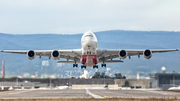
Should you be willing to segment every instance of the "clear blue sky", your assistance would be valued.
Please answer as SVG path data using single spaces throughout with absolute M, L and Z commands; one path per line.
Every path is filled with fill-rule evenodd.
M 87 31 L 90 29 L 93 31 L 116 30 L 141 30 L 145 31 L 150 30 L 178 31 L 180 31 L 180 0 L 0 0 L 0 33 L 23 34 L 35 34 L 48 33 L 65 34 L 69 34 L 82 33 Z

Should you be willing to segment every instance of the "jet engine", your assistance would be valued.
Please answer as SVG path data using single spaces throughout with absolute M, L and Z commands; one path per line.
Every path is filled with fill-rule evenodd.
M 143 54 L 146 59 L 150 59 L 152 56 L 152 52 L 150 50 L 146 49 L 143 53 Z
M 121 59 L 125 59 L 126 58 L 128 54 L 125 50 L 121 50 L 120 52 L 119 50 L 119 58 Z
M 51 54 L 52 58 L 55 60 L 60 59 L 60 52 L 56 50 L 54 50 Z
M 31 50 L 27 52 L 27 55 L 28 59 L 32 60 L 36 57 L 36 53 L 32 50 Z

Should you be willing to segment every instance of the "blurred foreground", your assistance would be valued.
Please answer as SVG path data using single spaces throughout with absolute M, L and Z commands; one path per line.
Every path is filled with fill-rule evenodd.
M 175 96 L 174 98 L 166 98 L 168 99 L 160 98 L 161 99 L 155 98 L 151 98 L 143 99 L 139 99 L 135 98 L 137 99 L 131 98 L 113 98 L 99 99 L 98 100 L 93 98 L 87 99 L 78 98 L 74 99 L 0 99 L 0 101 L 26 101 L 24 100 L 29 101 L 180 101 L 178 98 L 177 100 Z

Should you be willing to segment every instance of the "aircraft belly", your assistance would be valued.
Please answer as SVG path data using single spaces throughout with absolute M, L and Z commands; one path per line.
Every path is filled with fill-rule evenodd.
M 93 65 L 97 64 L 97 55 L 93 55 L 87 54 L 89 55 L 82 55 L 82 63 L 88 67 L 92 67 Z

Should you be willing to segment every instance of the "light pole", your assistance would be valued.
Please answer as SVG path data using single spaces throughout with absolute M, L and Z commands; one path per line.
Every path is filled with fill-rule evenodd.
M 50 89 L 52 89 L 51 84 L 51 76 L 50 79 Z
M 105 84 L 105 71 L 104 73 L 104 86 Z
M 173 86 L 175 86 L 174 76 L 175 72 L 174 70 L 173 72 Z
M 19 86 L 18 82 L 18 78 L 16 78 L 17 86 Z

